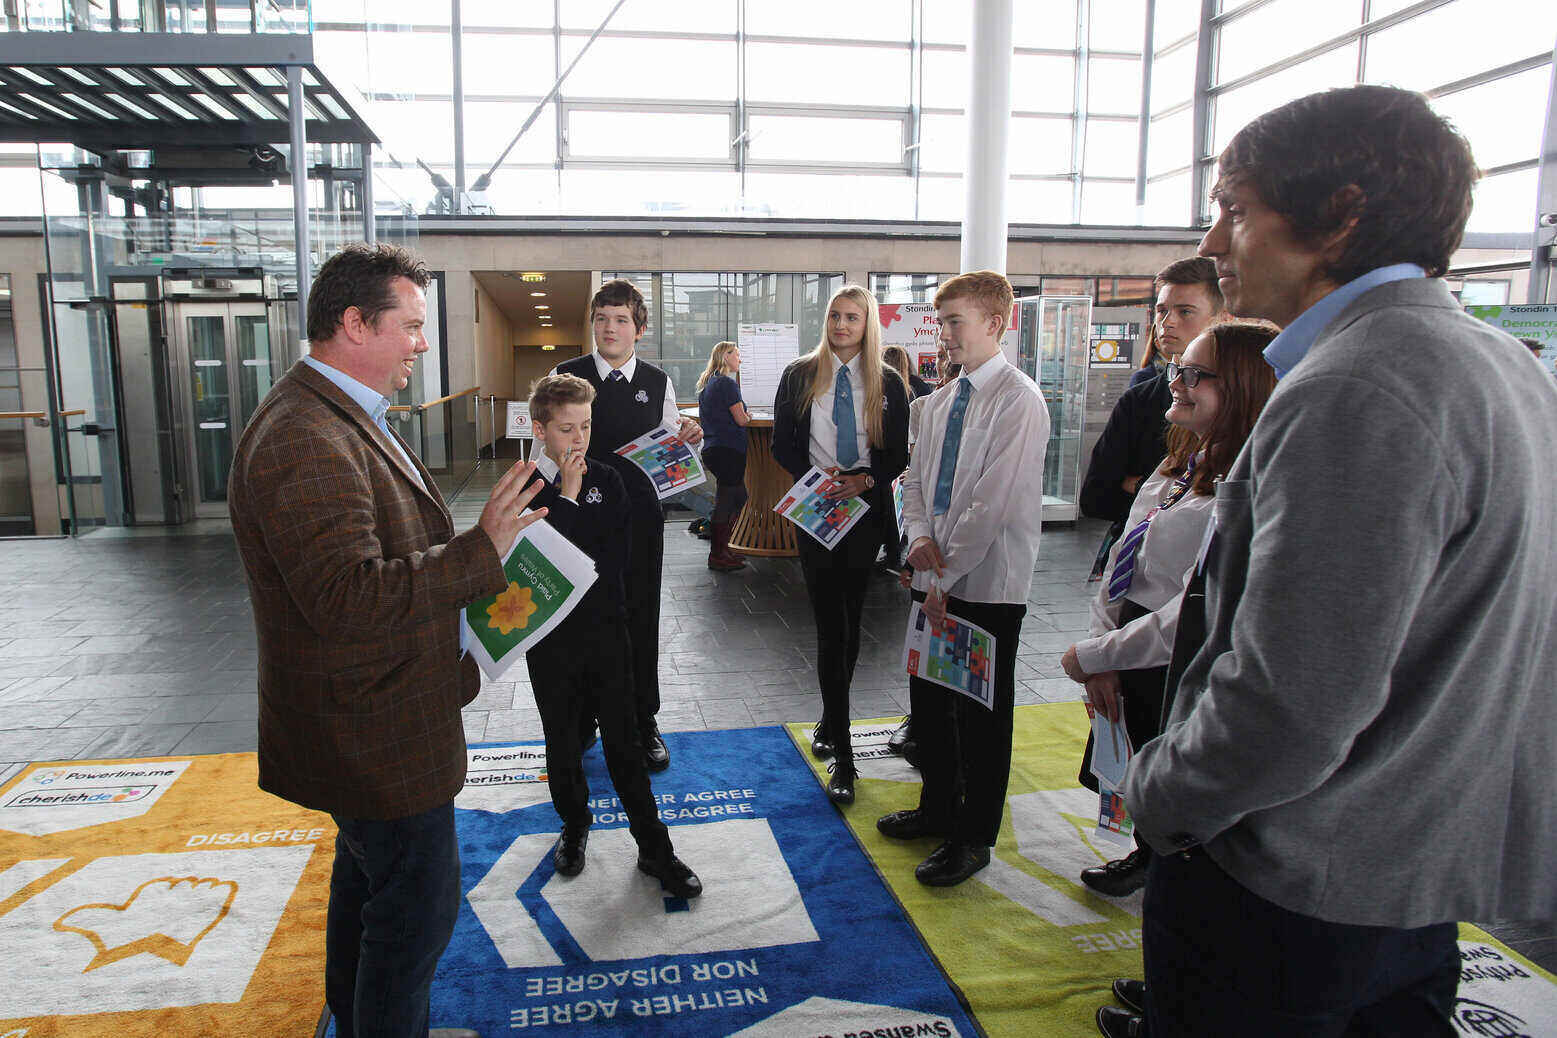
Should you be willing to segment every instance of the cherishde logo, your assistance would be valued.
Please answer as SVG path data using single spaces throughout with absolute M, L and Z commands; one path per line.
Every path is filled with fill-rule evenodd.
M 145 798 L 156 789 L 154 783 L 120 787 L 90 787 L 33 789 L 15 795 L 3 806 L 8 807 L 37 807 L 98 806 L 106 804 L 133 802 Z

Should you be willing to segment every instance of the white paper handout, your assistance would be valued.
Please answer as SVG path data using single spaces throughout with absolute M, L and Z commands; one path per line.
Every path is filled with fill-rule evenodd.
M 662 425 L 632 440 L 616 449 L 615 453 L 634 463 L 648 476 L 660 500 L 673 496 L 705 482 L 707 477 L 699 453 L 679 438 L 678 430 L 668 425 Z
M 507 585 L 501 593 L 475 601 L 461 612 L 468 648 L 489 678 L 498 679 L 532 646 L 564 620 L 598 577 L 592 560 L 543 519 L 524 529 L 502 561 Z
M 921 603 L 914 602 L 910 612 L 903 654 L 903 666 L 907 673 L 955 691 L 990 709 L 993 703 L 997 646 L 994 637 L 986 630 L 948 613 L 943 624 L 935 624 L 924 611 Z
M 813 465 L 779 500 L 772 510 L 788 519 L 828 549 L 835 547 L 869 509 L 869 505 L 860 497 L 828 498 L 823 492 L 832 478 Z
M 1091 721 L 1093 741 L 1090 770 L 1103 786 L 1117 790 L 1122 784 L 1132 751 L 1123 721 L 1111 722 L 1106 715 L 1095 710 L 1088 701 L 1085 706 Z

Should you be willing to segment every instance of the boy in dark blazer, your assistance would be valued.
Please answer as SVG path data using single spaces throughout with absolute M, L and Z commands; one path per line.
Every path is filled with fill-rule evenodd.
M 679 416 L 673 384 L 665 371 L 637 356 L 635 348 L 647 330 L 647 309 L 642 294 L 629 281 L 619 279 L 607 283 L 591 298 L 590 311 L 594 351 L 560 364 L 553 372 L 571 374 L 583 379 L 595 390 L 594 431 L 587 457 L 615 468 L 626 489 L 632 517 L 630 562 L 625 581 L 636 717 L 649 770 L 662 771 L 671 760 L 655 721 L 660 704 L 658 676 L 659 615 L 663 558 L 664 515 L 655 487 L 639 467 L 613 453 L 624 444 L 664 424 L 679 428 L 681 438 L 691 445 L 702 441 L 702 430 L 696 422 Z
M 699 878 L 675 856 L 665 824 L 659 819 L 641 743 L 633 695 L 631 649 L 627 631 L 624 577 L 630 560 L 632 519 L 626 490 L 615 470 L 602 462 L 587 460 L 595 392 L 584 379 L 565 374 L 545 376 L 535 384 L 530 400 L 532 423 L 543 449 L 536 470 L 547 482 L 535 500 L 548 510 L 552 526 L 594 561 L 598 578 L 568 616 L 525 655 L 545 734 L 549 790 L 564 825 L 552 858 L 558 874 L 571 877 L 582 872 L 591 817 L 588 786 L 582 769 L 581 728 L 598 719 L 607 766 L 639 849 L 638 869 L 655 877 L 675 896 L 687 898 L 701 894 Z

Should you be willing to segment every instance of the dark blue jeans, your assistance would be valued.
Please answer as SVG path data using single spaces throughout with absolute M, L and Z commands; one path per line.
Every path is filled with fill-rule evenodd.
M 1189 852 L 1152 856 L 1142 914 L 1149 1032 L 1153 1038 L 1217 1038 L 1257 1034 L 1265 1038 L 1428 1038 L 1455 1035 L 1450 1019 L 1461 970 L 1454 922 L 1413 929 L 1361 926 L 1329 922 L 1292 912 L 1252 893 L 1227 874 L 1200 848 Z
M 391 820 L 365 820 L 332 815 L 338 828 L 326 933 L 326 995 L 339 1038 L 425 1038 L 429 1027 L 429 994 L 437 963 L 452 934 L 460 900 L 460 865 L 452 802 L 421 814 Z

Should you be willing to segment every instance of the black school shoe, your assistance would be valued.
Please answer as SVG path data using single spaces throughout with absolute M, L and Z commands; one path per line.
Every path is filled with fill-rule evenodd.
M 1114 1006 L 1103 1006 L 1098 1009 L 1095 1018 L 1096 1025 L 1103 1038 L 1148 1038 L 1149 1034 L 1145 1019 L 1142 1015 Z
M 1145 885 L 1150 854 L 1138 847 L 1122 859 L 1111 861 L 1102 866 L 1093 867 L 1083 870 L 1080 875 L 1081 880 L 1089 889 L 1110 897 L 1124 897 L 1138 891 Z
M 814 758 L 821 760 L 833 757 L 835 750 L 834 745 L 825 735 L 823 722 L 819 721 L 814 727 L 810 744 L 810 749 Z
M 946 837 L 948 828 L 935 822 L 918 809 L 907 809 L 892 812 L 879 818 L 876 823 L 877 830 L 889 838 L 901 840 L 909 840 L 927 837 Z
M 586 861 L 585 853 L 589 832 L 588 826 L 577 827 L 564 825 L 556 845 L 553 856 L 553 862 L 557 873 L 567 877 L 577 876 L 583 870 Z
M 842 805 L 853 804 L 855 797 L 855 784 L 857 773 L 852 763 L 843 763 L 836 761 L 829 766 L 830 777 L 827 786 L 828 797 L 836 804 Z
M 946 841 L 915 869 L 915 877 L 922 884 L 939 887 L 954 886 L 963 882 L 988 865 L 990 858 L 990 848 Z
M 650 772 L 659 772 L 665 770 L 670 765 L 670 755 L 655 721 L 651 720 L 641 731 L 641 739 L 644 749 L 646 766 Z
M 1144 1016 L 1145 1010 L 1146 983 L 1142 980 L 1120 978 L 1113 981 L 1111 987 L 1114 997 L 1124 1006 L 1134 1012 Z
M 698 877 L 689 867 L 673 854 L 669 854 L 665 857 L 652 859 L 640 855 L 637 862 L 637 868 L 642 872 L 658 879 L 663 889 L 674 896 L 686 899 L 697 898 L 702 892 L 702 885 Z

